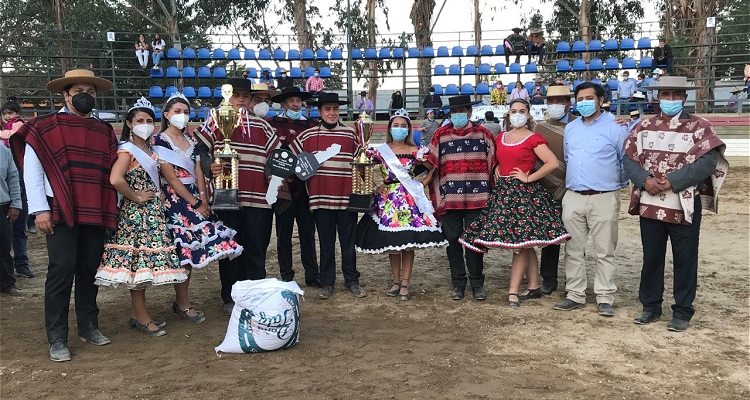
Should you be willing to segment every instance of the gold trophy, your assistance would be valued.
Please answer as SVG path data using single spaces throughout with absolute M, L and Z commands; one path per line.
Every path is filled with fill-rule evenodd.
M 234 110 L 229 100 L 233 93 L 233 87 L 229 84 L 224 84 L 221 88 L 221 92 L 223 100 L 217 110 L 213 109 L 210 111 L 214 121 L 215 127 L 221 131 L 223 138 L 223 144 L 217 144 L 214 156 L 216 164 L 225 165 L 228 160 L 230 167 L 228 172 L 225 167 L 221 174 L 214 178 L 214 199 L 212 208 L 218 210 L 239 210 L 238 195 L 238 181 L 239 159 L 237 152 L 229 146 L 234 129 L 241 123 L 241 114 Z
M 364 112 L 359 116 L 355 126 L 360 146 L 360 151 L 355 157 L 352 163 L 352 192 L 349 198 L 349 205 L 346 211 L 359 212 L 370 212 L 372 208 L 374 183 L 373 182 L 373 172 L 371 168 L 374 164 L 371 159 L 367 156 L 366 151 L 369 146 L 369 142 L 373 134 L 374 128 L 374 123 L 368 114 Z

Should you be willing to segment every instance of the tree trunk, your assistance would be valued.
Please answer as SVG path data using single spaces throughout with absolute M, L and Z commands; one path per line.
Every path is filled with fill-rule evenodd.
M 69 59 L 70 55 L 70 39 L 65 37 L 67 34 L 65 30 L 64 19 L 64 8 L 63 0 L 53 0 L 53 6 L 56 26 L 58 30 L 58 39 L 57 39 L 59 51 L 61 70 L 62 75 L 64 75 L 70 67 Z
M 591 0 L 581 0 L 580 10 L 578 19 L 580 36 L 582 41 L 588 44 L 592 40 L 591 33 L 590 20 Z M 583 52 L 582 57 L 587 64 L 589 63 L 592 57 L 592 53 L 588 52 Z M 592 73 L 587 70 L 583 72 L 583 79 L 588 81 L 592 79 Z
M 436 4 L 435 0 L 415 0 L 411 10 L 410 16 L 415 34 L 417 47 L 421 50 L 428 46 L 433 46 L 431 39 L 431 18 Z M 428 95 L 429 89 L 432 85 L 431 80 L 431 67 L 432 61 L 428 58 L 423 58 L 419 57 L 417 63 L 418 67 L 419 85 L 419 101 L 421 106 L 421 100 Z
M 306 12 L 307 10 L 306 0 L 286 0 L 287 8 L 293 10 L 294 26 L 296 32 L 298 44 L 300 49 L 304 49 L 306 48 L 313 49 L 313 36 L 310 31 L 310 24 L 307 18 Z M 300 65 L 302 70 L 309 66 L 313 65 L 312 61 L 306 60 L 301 60 Z
M 376 48 L 375 16 L 375 12 L 376 0 L 367 0 L 366 6 L 367 16 L 368 48 Z M 377 109 L 377 89 L 379 85 L 378 75 L 378 65 L 377 61 L 370 61 L 368 66 L 369 70 L 368 89 L 368 96 L 371 100 L 375 109 Z M 375 111 L 373 114 L 373 121 L 375 118 Z
M 482 35 L 481 22 L 481 14 L 479 11 L 479 0 L 474 0 L 474 29 L 475 45 L 479 50 L 481 47 L 481 39 Z M 475 74 L 475 88 L 481 81 L 481 77 L 477 74 Z M 481 62 L 481 58 L 478 56 L 474 58 L 474 64 L 478 67 Z M 482 95 L 475 95 L 475 101 L 481 100 Z

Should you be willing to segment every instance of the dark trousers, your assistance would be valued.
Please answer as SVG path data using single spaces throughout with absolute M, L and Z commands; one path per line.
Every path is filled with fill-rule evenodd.
M 15 285 L 16 280 L 13 274 L 13 258 L 11 255 L 11 250 L 13 242 L 13 228 L 7 217 L 11 203 L 6 204 L 0 205 L 0 289 L 7 289 Z
M 528 62 L 531 62 L 531 58 L 532 54 L 538 54 L 539 57 L 538 62 L 541 63 L 543 59 L 545 52 L 544 47 L 543 45 L 539 46 L 536 45 L 531 42 L 527 42 L 527 48 Z
M 244 249 L 241 255 L 231 260 L 223 259 L 219 261 L 219 272 L 221 284 L 221 297 L 225 303 L 233 302 L 231 295 L 232 284 L 242 280 L 256 280 L 266 278 L 265 266 L 267 249 L 270 243 L 273 218 L 273 210 L 254 207 L 244 207 L 238 211 L 216 211 L 219 217 L 225 225 L 237 231 L 235 239 Z
M 309 209 L 309 199 L 306 194 L 300 194 L 298 198 L 293 201 L 291 206 L 282 212 L 276 214 L 276 228 L 278 260 L 281 278 L 285 281 L 292 281 L 294 277 L 292 254 L 293 250 L 292 239 L 294 224 L 296 220 L 299 239 L 301 260 L 305 273 L 305 282 L 319 282 L 319 270 L 315 245 L 315 221 L 312 213 Z
M 331 286 L 335 285 L 336 273 L 335 244 L 338 232 L 338 240 L 342 256 L 341 267 L 346 287 L 359 284 L 360 273 L 356 270 L 355 238 L 358 213 L 337 210 L 317 209 L 313 213 L 319 239 L 320 251 L 320 281 L 322 286 Z
M 96 301 L 98 287 L 94 284 L 96 271 L 101 261 L 104 249 L 105 229 L 100 226 L 75 224 L 71 227 L 63 223 L 54 225 L 54 234 L 46 236 L 49 260 L 47 276 L 45 284 L 45 322 L 49 344 L 68 341 L 68 318 L 71 292 L 75 279 L 75 308 L 79 333 L 98 329 L 98 309 Z
M 640 219 L 641 236 L 643 248 L 643 266 L 641 274 L 639 293 L 639 299 L 643 306 L 644 311 L 661 314 L 664 288 L 665 257 L 667 246 L 667 238 L 671 241 L 674 264 L 674 277 L 673 288 L 675 303 L 672 307 L 674 319 L 690 320 L 695 312 L 692 305 L 695 298 L 697 285 L 698 251 L 701 216 L 701 205 L 700 198 L 696 196 L 693 220 L 691 225 L 679 225 L 642 217 Z
M 550 245 L 543 248 L 542 247 L 540 261 L 540 274 L 543 280 L 542 283 L 545 286 L 549 286 L 552 290 L 556 290 L 558 286 L 558 270 L 560 250 L 560 245 Z
M 447 248 L 447 256 L 450 264 L 452 285 L 454 287 L 465 287 L 467 282 L 466 273 L 466 269 L 468 269 L 469 275 L 469 280 L 472 288 L 483 287 L 485 277 L 483 273 L 483 254 L 464 248 L 458 241 L 459 237 L 463 234 L 465 230 L 481 213 L 481 209 L 476 209 L 472 210 L 449 210 L 442 217 L 440 221 L 447 240 L 449 244 Z M 465 263 L 464 260 L 464 250 L 465 252 Z
M 27 228 L 28 210 L 27 203 L 24 198 L 23 202 L 23 207 L 19 213 L 18 217 L 12 226 L 13 254 L 13 263 L 15 267 L 26 266 L 29 264 L 29 260 L 27 256 Z

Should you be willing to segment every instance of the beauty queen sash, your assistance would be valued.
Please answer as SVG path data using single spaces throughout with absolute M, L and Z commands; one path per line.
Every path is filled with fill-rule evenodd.
M 134 157 L 145 170 L 155 185 L 155 192 L 158 197 L 160 184 L 158 168 L 158 163 L 154 160 L 140 148 L 136 146 L 131 142 L 121 142 L 118 146 L 118 150 L 125 150 L 131 153 Z
M 196 182 L 195 173 L 195 165 L 191 159 L 182 154 L 162 146 L 154 146 L 152 150 L 157 154 L 158 158 L 186 170 L 192 176 L 185 178 L 179 178 L 183 184 L 191 184 Z
M 377 148 L 383 160 L 399 181 L 414 199 L 420 211 L 427 216 L 428 219 L 437 225 L 437 221 L 434 216 L 434 209 L 431 202 L 424 193 L 424 187 L 421 182 L 411 177 L 408 172 L 390 148 L 386 142 Z

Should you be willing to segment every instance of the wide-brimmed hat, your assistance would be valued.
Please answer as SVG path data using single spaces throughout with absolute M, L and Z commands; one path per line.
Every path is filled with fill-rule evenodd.
M 632 116 L 639 116 L 640 114 L 641 113 L 637 110 L 633 110 L 635 111 L 631 111 L 629 115 Z
M 366 91 L 362 91 L 361 90 L 360 95 L 367 95 L 368 92 Z
M 242 78 L 231 78 L 227 80 L 227 84 L 231 85 L 235 91 L 248 91 L 248 92 L 252 90 L 252 83 L 250 80 Z
M 279 94 L 280 93 L 278 90 L 274 90 L 268 89 L 268 84 L 267 86 L 265 83 L 253 84 L 252 85 L 250 90 L 251 96 L 255 94 L 266 94 L 271 97 L 273 97 Z
M 658 84 L 653 86 L 645 86 L 642 88 L 649 90 L 694 90 L 700 88 L 687 81 L 687 77 L 681 76 L 664 76 L 659 79 Z
M 611 103 L 610 102 L 607 102 L 603 103 L 601 107 L 604 109 L 607 109 L 611 107 Z
M 311 105 L 321 106 L 325 104 L 329 104 L 333 103 L 334 104 L 345 105 L 349 104 L 349 101 L 345 99 L 339 99 L 338 93 L 326 92 L 319 92 L 318 98 L 313 101 L 307 103 Z
M 304 101 L 310 99 L 312 96 L 312 94 L 308 92 L 302 91 L 297 87 L 290 87 L 282 89 L 281 93 L 271 98 L 271 101 L 275 103 L 281 103 L 290 98 L 294 97 L 298 97 Z
M 546 96 L 542 96 L 542 98 L 559 97 L 572 97 L 573 95 L 568 86 L 562 85 L 557 85 L 555 86 L 551 86 L 548 88 Z
M 534 28 L 533 27 L 530 31 L 531 34 L 540 33 L 544 32 L 543 31 L 542 29 Z
M 457 95 L 459 96 L 448 97 L 448 104 L 443 106 L 445 108 L 470 107 L 477 104 L 481 103 L 483 101 L 472 101 L 470 95 Z
M 283 74 L 288 72 L 285 68 L 281 68 L 280 73 Z
M 96 77 L 92 71 L 83 69 L 75 69 L 66 72 L 64 77 L 52 80 L 46 86 L 47 90 L 53 93 L 62 93 L 66 86 L 78 83 L 90 84 L 95 86 L 97 93 L 107 92 L 113 88 L 113 83 L 103 78 Z
M 541 77 L 537 76 L 536 78 L 535 76 L 533 80 L 535 83 L 539 83 L 543 81 L 543 79 Z
M 732 93 L 736 93 L 744 91 L 745 88 L 743 87 L 738 86 L 734 88 L 731 92 Z

